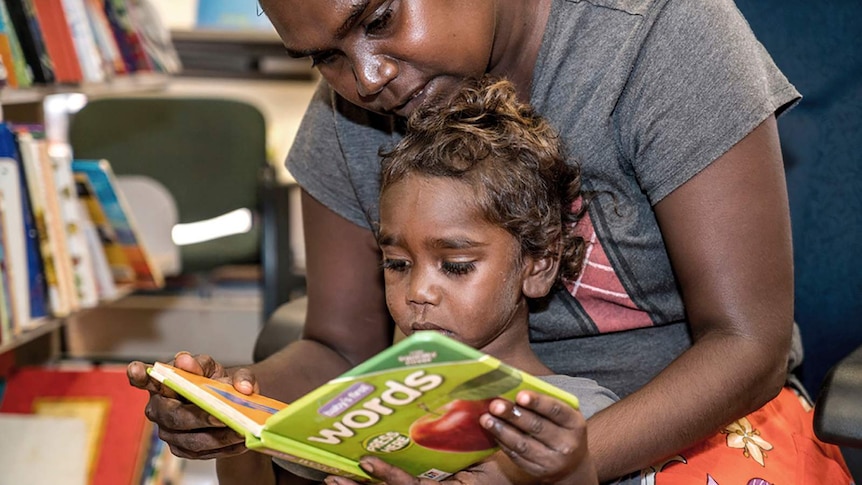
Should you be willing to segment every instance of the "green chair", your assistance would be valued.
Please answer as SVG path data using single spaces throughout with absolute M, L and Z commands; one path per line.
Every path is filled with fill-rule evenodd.
M 92 100 L 70 118 L 69 139 L 76 159 L 107 159 L 118 176 L 133 175 L 150 177 L 163 185 L 176 200 L 179 224 L 208 220 L 245 207 L 253 213 L 251 229 L 246 232 L 179 247 L 183 279 L 209 281 L 228 267 L 260 267 L 263 295 L 263 319 L 267 319 L 277 306 L 302 290 L 304 279 L 293 271 L 293 258 L 289 245 L 288 204 L 287 187 L 277 183 L 273 167 L 267 162 L 266 121 L 257 107 L 242 101 L 218 98 L 142 97 L 111 97 Z

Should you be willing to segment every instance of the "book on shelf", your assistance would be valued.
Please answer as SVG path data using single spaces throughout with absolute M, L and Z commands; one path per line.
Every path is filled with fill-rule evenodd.
M 39 239 L 51 315 L 58 317 L 66 316 L 81 307 L 75 288 L 71 259 L 68 249 L 68 243 L 61 219 L 58 196 L 49 157 L 47 151 L 47 143 L 41 133 L 20 125 L 14 127 L 29 193 L 29 197 Z
M 18 161 L 12 158 L 0 157 L 0 195 L 2 206 L 2 218 L 0 222 L 1 240 L 3 257 L 2 276 L 6 285 L 6 291 L 9 295 L 9 312 L 11 332 L 14 336 L 20 333 L 25 326 L 24 319 L 30 319 L 29 285 L 27 251 L 21 192 L 21 180 Z
M 56 81 L 52 60 L 45 44 L 42 29 L 37 18 L 33 0 L 3 0 L 7 8 L 11 22 L 18 36 L 24 58 L 33 76 L 33 82 L 41 84 L 50 84 Z
M 90 21 L 84 0 L 62 0 L 62 4 L 72 38 L 84 81 L 93 83 L 98 82 L 103 82 L 112 74 L 98 46 L 95 35 L 95 28 Z
M 247 448 L 327 473 L 368 481 L 370 477 L 357 465 L 362 456 L 373 455 L 402 468 L 414 476 L 441 480 L 481 460 L 497 450 L 496 442 L 479 424 L 479 416 L 486 412 L 491 399 L 502 397 L 512 400 L 521 389 L 531 389 L 554 396 L 577 408 L 578 402 L 576 397 L 537 378 L 507 365 L 495 358 L 438 333 L 425 331 L 415 333 L 347 372 L 289 404 L 262 396 L 241 394 L 229 384 L 195 375 L 158 362 L 148 369 L 151 376 L 205 410 L 245 437 Z
M 9 18 L 4 2 L 0 0 L 0 58 L 6 73 L 6 85 L 13 88 L 21 87 L 22 83 L 19 82 L 19 77 L 23 74 L 18 72 L 20 68 L 19 63 L 16 59 L 16 55 L 23 61 L 23 54 L 20 50 L 20 45 L 16 34 Z
M 21 324 L 21 329 L 27 329 L 49 315 L 47 289 L 40 248 L 40 240 L 32 210 L 29 191 L 24 175 L 24 169 L 14 132 L 7 123 L 0 123 L 0 160 L 7 169 L 0 172 L 0 179 L 7 209 L 6 223 L 9 230 L 7 237 L 9 244 L 6 249 L 11 267 L 13 293 Z
M 85 215 L 89 220 L 104 251 L 105 259 L 108 265 L 111 279 L 118 284 L 135 284 L 135 272 L 111 223 L 108 219 L 87 175 L 83 173 L 73 173 L 78 199 L 85 210 Z M 102 275 L 97 275 L 97 280 L 101 281 Z M 107 286 L 106 282 L 103 286 Z
M 150 71 L 154 70 L 149 56 L 145 49 L 138 31 L 135 27 L 129 13 L 128 0 L 103 0 L 107 17 L 128 72 Z
M 69 23 L 67 19 L 62 0 L 28 0 L 33 2 L 34 11 L 41 29 L 46 50 L 53 63 L 55 79 L 56 83 L 73 84 L 79 83 L 84 79 L 76 50 Z
M 99 293 L 92 252 L 83 229 L 80 206 L 72 169 L 72 149 L 67 143 L 52 142 L 49 157 L 59 205 L 60 220 L 67 243 L 73 276 L 74 290 L 82 308 L 92 308 L 99 302 Z
M 99 160 L 73 160 L 72 169 L 81 179 L 84 175 L 107 220 L 110 224 L 116 236 L 117 241 L 134 272 L 134 286 L 139 289 L 158 289 L 164 287 L 164 278 L 160 268 L 153 262 L 148 249 L 144 243 L 128 205 L 118 185 L 109 161 L 103 159 Z
M 87 16 L 98 48 L 101 54 L 102 59 L 105 64 L 106 72 L 110 74 L 123 74 L 127 73 L 126 67 L 105 11 L 104 0 L 84 0 Z
M 152 425 L 143 414 L 149 394 L 129 385 L 124 366 L 72 368 L 34 366 L 15 369 L 9 375 L 0 408 L 0 413 L 61 418 L 76 418 L 84 421 L 87 437 L 83 462 L 86 466 L 87 483 L 91 485 L 136 485 L 140 483 L 151 440 Z M 33 437 L 46 443 L 59 441 L 55 431 L 47 430 L 42 434 Z
M 21 327 L 21 323 L 15 311 L 15 303 L 11 283 L 9 262 L 7 258 L 7 254 L 5 249 L 8 245 L 6 219 L 7 211 L 2 190 L 0 190 L 0 343 L 11 341 L 16 335 Z M 1 172 L 4 167 L 0 167 Z

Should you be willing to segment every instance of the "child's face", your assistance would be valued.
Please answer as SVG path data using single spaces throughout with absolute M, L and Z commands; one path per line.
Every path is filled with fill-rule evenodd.
M 522 288 L 528 265 L 520 255 L 518 241 L 507 231 L 486 221 L 472 200 L 472 189 L 462 182 L 440 177 L 410 176 L 386 189 L 380 201 L 380 239 L 383 255 L 387 305 L 400 330 L 409 335 L 418 330 L 436 330 L 474 347 L 488 351 L 488 345 L 511 328 L 526 329 L 528 312 Z
M 494 43 L 496 2 L 485 0 L 414 0 L 408 1 L 372 0 L 263 0 L 261 4 L 290 52 L 297 56 L 309 56 L 332 88 L 350 102 L 373 111 L 408 116 L 422 101 L 451 92 L 463 78 L 481 76 L 491 62 Z

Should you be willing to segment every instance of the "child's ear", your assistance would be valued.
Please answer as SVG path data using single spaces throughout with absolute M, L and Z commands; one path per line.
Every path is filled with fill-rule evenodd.
M 524 269 L 524 276 L 522 284 L 522 291 L 525 296 L 529 298 L 540 298 L 547 295 L 557 278 L 559 266 L 559 258 L 554 255 L 549 255 L 544 257 L 536 259 L 528 257 Z

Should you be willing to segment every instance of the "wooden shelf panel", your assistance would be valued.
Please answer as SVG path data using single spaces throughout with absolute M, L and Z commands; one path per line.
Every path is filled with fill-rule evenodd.
M 97 96 L 114 95 L 161 90 L 167 87 L 170 76 L 160 73 L 141 73 L 137 74 L 118 76 L 109 82 L 72 85 L 48 85 L 17 89 L 6 87 L 0 90 L 0 105 L 6 106 L 20 104 L 41 103 L 46 96 L 63 93 L 80 93 L 90 96 Z
M 66 322 L 66 317 L 62 318 L 45 317 L 33 321 L 31 328 L 12 338 L 12 340 L 0 343 L 0 354 L 11 351 L 23 346 L 64 326 Z M 123 286 L 118 288 L 118 293 L 116 297 L 111 299 L 100 302 L 99 306 L 110 304 L 121 300 L 135 291 L 131 286 Z M 83 309 L 76 313 L 84 313 L 89 309 Z

